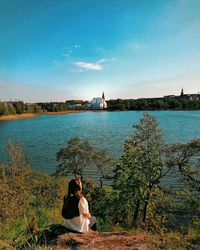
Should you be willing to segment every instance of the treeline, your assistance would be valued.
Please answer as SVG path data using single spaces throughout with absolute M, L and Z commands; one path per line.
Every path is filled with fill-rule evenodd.
M 107 101 L 107 109 L 110 110 L 170 110 L 168 109 L 175 110 L 196 110 L 200 109 L 200 100 L 192 100 L 181 98 L 154 98 L 150 99 L 146 99 L 126 100 L 121 99 L 111 100 Z
M 10 102 L 1 102 L 0 100 L 0 116 L 5 115 L 11 115 L 27 113 L 33 113 L 50 112 L 54 112 L 65 111 L 69 109 L 69 107 L 67 103 L 65 102 L 59 102 L 41 103 L 35 103 L 29 104 L 22 102 L 24 101 Z
M 52 102 L 48 103 L 37 103 L 38 107 L 39 105 L 41 109 L 43 112 L 56 112 L 65 111 L 69 109 L 69 107 L 67 103 L 65 102 Z
M 36 113 L 40 112 L 40 107 L 36 104 L 26 104 L 22 101 L 12 102 L 4 102 L 0 101 L 0 116 L 5 115 L 11 115 L 27 113 Z
M 149 110 L 200 110 L 200 100 L 192 100 L 184 98 L 160 98 L 138 99 L 134 100 L 134 99 L 125 99 L 107 100 L 107 110 L 111 111 L 115 111 L 117 110 L 121 111 L 130 110 L 144 110 L 142 111 Z M 53 112 L 57 112 L 71 110 L 88 110 L 88 102 L 81 101 L 77 105 L 77 101 L 73 101 L 59 102 L 39 103 L 27 104 L 22 101 L 12 102 L 4 102 L 0 101 L 0 115 L 12 115 L 26 113 L 30 113 Z

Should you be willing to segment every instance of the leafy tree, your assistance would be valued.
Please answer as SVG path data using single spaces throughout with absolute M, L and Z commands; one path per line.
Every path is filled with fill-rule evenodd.
M 147 220 L 150 210 L 154 215 L 156 211 L 155 204 L 161 190 L 160 180 L 171 170 L 171 166 L 165 166 L 164 158 L 165 154 L 165 145 L 162 138 L 162 133 L 155 118 L 147 113 L 144 114 L 139 123 L 133 126 L 135 128 L 135 132 L 131 139 L 125 140 L 124 149 L 124 153 L 114 171 L 115 175 L 114 188 L 119 190 L 119 196 L 125 207 L 126 205 L 126 211 L 132 212 L 131 219 L 132 217 L 132 224 L 138 225 L 136 224 L 141 221 L 144 225 L 148 222 Z
M 6 105 L 8 105 L 9 114 L 14 115 L 16 114 L 16 111 L 13 104 L 10 102 Z
M 185 230 L 190 225 L 195 227 L 199 226 L 198 227 L 200 231 L 200 182 L 200 139 L 194 139 L 186 143 L 176 143 L 168 146 L 167 155 L 167 164 L 171 166 L 175 171 L 176 175 L 178 172 L 178 178 L 181 185 L 182 189 L 175 194 L 174 198 L 180 202 L 176 203 L 176 209 L 179 214 L 181 214 L 184 219 L 184 226 Z M 181 223 L 178 220 L 176 224 Z
M 31 104 L 27 106 L 27 113 L 38 113 L 39 111 L 39 106 L 36 104 Z
M 180 176 L 181 181 L 191 189 L 195 191 L 200 192 L 200 158 L 199 159 L 200 153 L 200 139 L 194 139 L 189 142 L 184 144 L 180 143 L 177 143 L 170 146 L 168 152 L 168 164 L 175 168 L 179 171 L 181 175 Z
M 0 115 L 9 115 L 9 110 L 7 102 L 0 102 Z
M 70 174 L 74 175 L 75 176 L 80 175 L 82 179 L 86 169 L 90 163 L 92 151 L 92 148 L 88 141 L 81 141 L 80 138 L 76 137 L 69 140 L 66 147 L 61 148 L 57 153 L 57 160 L 59 163 L 55 174 L 58 175 L 66 176 Z
M 68 140 L 67 146 L 60 149 L 57 154 L 57 160 L 59 164 L 55 173 L 55 175 L 67 176 L 71 174 L 75 176 L 80 175 L 82 180 L 89 169 L 96 169 L 96 174 L 99 179 L 101 188 L 102 188 L 103 184 L 103 180 L 107 179 L 111 173 L 111 169 L 112 159 L 107 155 L 106 151 L 94 148 L 90 144 L 87 140 L 81 140 L 77 137 Z
M 97 171 L 97 175 L 99 179 L 100 183 L 100 186 L 102 189 L 103 185 L 103 180 L 108 179 L 110 179 L 112 174 L 112 165 L 114 161 L 108 155 L 105 150 L 101 150 L 93 149 L 93 151 L 91 155 L 91 163 L 92 167 L 94 167 Z
M 19 101 L 15 103 L 14 102 L 14 106 L 16 110 L 17 115 L 18 114 L 20 114 L 24 113 L 25 107 L 25 103 L 24 105 L 23 101 Z
M 59 104 L 59 107 L 60 111 L 66 111 L 68 108 L 67 104 L 64 102 L 63 102 Z

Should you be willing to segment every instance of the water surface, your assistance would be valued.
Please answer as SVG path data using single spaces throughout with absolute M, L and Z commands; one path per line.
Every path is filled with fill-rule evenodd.
M 0 121 L 0 157 L 2 160 L 5 156 L 5 148 L 8 138 L 11 138 L 15 141 L 20 140 L 26 155 L 30 160 L 34 168 L 49 172 L 54 172 L 57 164 L 56 159 L 56 153 L 60 147 L 65 145 L 70 138 L 77 136 L 83 139 L 88 139 L 95 146 L 99 148 L 106 149 L 109 153 L 115 157 L 119 157 L 123 151 L 123 142 L 133 134 L 133 130 L 132 125 L 138 122 L 144 112 L 138 111 L 127 111 L 125 112 L 87 112 L 63 115 L 43 115 L 30 119 L 7 121 Z M 186 142 L 194 138 L 200 137 L 200 111 L 153 111 L 149 113 L 157 118 L 160 126 L 163 130 L 166 142 Z

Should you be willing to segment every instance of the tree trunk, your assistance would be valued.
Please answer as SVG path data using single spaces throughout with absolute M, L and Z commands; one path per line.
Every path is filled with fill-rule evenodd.
M 143 216 L 143 220 L 142 220 L 144 224 L 146 221 L 147 211 L 149 199 L 150 197 L 150 192 L 148 192 L 147 195 L 146 200 L 144 205 Z
M 134 212 L 133 221 L 134 226 L 137 227 L 137 220 L 139 212 L 140 202 L 139 198 L 137 201 L 136 207 Z
M 103 186 L 103 182 L 101 178 L 99 179 L 100 183 L 100 187 L 102 190 Z

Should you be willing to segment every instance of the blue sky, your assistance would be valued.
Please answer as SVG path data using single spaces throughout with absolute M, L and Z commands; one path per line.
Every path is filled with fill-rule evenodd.
M 196 93 L 200 91 L 200 0 L 79 0 L 0 0 L 0 100 L 20 99 L 28 102 L 43 101 L 64 101 L 68 99 L 81 99 L 88 100 L 101 95 L 104 90 L 106 99 L 125 98 L 158 97 L 171 94 L 179 95 L 182 85 L 185 93 Z

